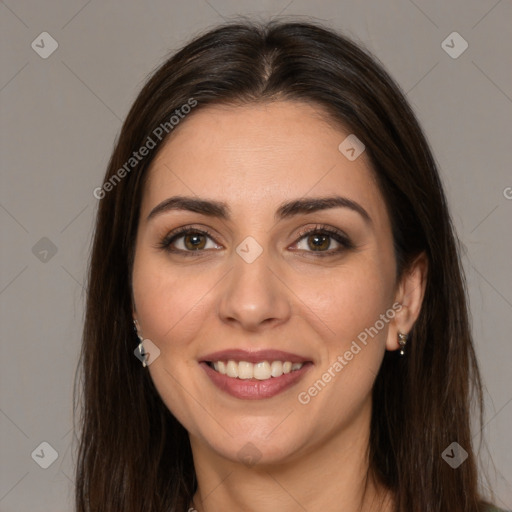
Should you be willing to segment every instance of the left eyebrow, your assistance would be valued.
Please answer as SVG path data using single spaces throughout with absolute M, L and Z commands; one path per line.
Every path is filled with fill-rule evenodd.
M 371 224 L 372 220 L 366 210 L 358 203 L 345 197 L 339 196 L 330 196 L 326 197 L 297 199 L 282 203 L 278 208 L 274 216 L 277 220 L 288 218 L 301 214 L 308 214 L 323 210 L 335 208 L 348 208 L 357 213 L 363 218 L 365 222 Z M 217 201 L 184 196 L 173 196 L 163 201 L 151 210 L 147 218 L 148 221 L 158 215 L 171 210 L 184 210 L 222 219 L 227 220 L 231 219 L 231 211 L 228 205 L 224 202 Z
M 340 207 L 351 209 L 360 215 L 367 223 L 371 224 L 372 220 L 367 211 L 358 203 L 345 197 L 339 196 L 328 196 L 330 197 L 312 198 L 300 199 L 284 203 L 276 210 L 275 218 L 280 219 L 288 218 L 295 215 L 312 213 L 317 211 Z

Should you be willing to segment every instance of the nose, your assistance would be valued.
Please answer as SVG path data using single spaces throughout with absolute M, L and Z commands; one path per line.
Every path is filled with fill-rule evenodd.
M 228 273 L 220 290 L 219 308 L 218 312 L 222 322 L 243 330 L 255 332 L 278 326 L 286 322 L 291 317 L 291 293 L 284 283 L 276 265 L 272 264 L 265 251 L 255 260 L 249 263 L 235 253 L 233 257 L 234 262 L 232 270 Z

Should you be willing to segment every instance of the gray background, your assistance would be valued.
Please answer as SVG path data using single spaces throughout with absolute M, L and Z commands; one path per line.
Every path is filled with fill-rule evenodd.
M 0 32 L 1 170 L 0 220 L 2 228 L 0 295 L 2 337 L 0 421 L 1 447 L 0 511 L 70 511 L 73 507 L 72 385 L 79 352 L 84 302 L 83 283 L 97 201 L 92 190 L 100 184 L 120 125 L 148 73 L 163 61 L 166 55 L 202 30 L 237 14 L 278 15 L 315 18 L 365 44 L 382 61 L 404 90 L 426 132 L 440 166 L 457 231 L 463 243 L 476 346 L 486 389 L 486 424 L 484 434 L 492 460 L 483 452 L 482 462 L 496 491 L 496 504 L 512 509 L 512 390 L 510 385 L 512 296 L 511 245 L 512 183 L 511 163 L 512 85 L 512 3 L 506 0 L 399 1 L 253 1 L 206 0 L 138 2 L 83 0 L 65 1 L 0 0 Z M 30 46 L 45 30 L 58 42 L 58 49 L 45 60 Z M 470 44 L 458 58 L 452 58 L 440 44 L 455 30 Z M 51 453 L 39 443 L 48 442 L 58 453 L 58 459 L 45 470 L 36 463 Z M 459 42 L 448 42 L 457 51 Z

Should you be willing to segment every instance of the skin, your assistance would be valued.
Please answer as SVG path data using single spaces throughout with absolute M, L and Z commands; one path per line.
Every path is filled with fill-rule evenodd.
M 243 106 L 206 107 L 189 116 L 174 131 L 151 166 L 142 201 L 133 272 L 134 315 L 141 335 L 158 346 L 161 355 L 147 367 L 162 400 L 189 432 L 198 481 L 194 504 L 199 512 L 225 510 L 268 511 L 391 510 L 392 498 L 377 482 L 370 481 L 364 495 L 371 408 L 371 390 L 385 351 L 398 349 L 397 334 L 409 332 L 418 316 L 424 292 L 426 262 L 420 257 L 400 281 L 396 275 L 390 223 L 384 200 L 377 186 L 366 153 L 350 162 L 337 148 L 349 133 L 327 122 L 321 109 L 304 103 L 283 101 Z M 299 354 L 314 363 L 301 382 L 275 397 L 259 400 L 242 400 L 226 394 L 215 387 L 197 361 L 205 354 L 231 348 L 254 350 L 273 348 Z M 397 302 L 403 306 L 396 314 L 329 383 L 306 404 L 298 402 L 298 394 L 305 391 L 327 371 L 364 329 L 371 326 Z M 335 195 L 345 196 L 361 205 L 372 219 L 370 223 L 352 209 L 338 207 L 276 221 L 273 216 L 282 201 Z M 232 220 L 224 220 L 189 211 L 171 210 L 147 219 L 152 208 L 175 194 L 223 201 L 231 208 Z M 211 231 L 213 238 L 201 238 L 203 250 L 188 257 L 157 246 L 171 230 L 187 225 Z M 319 223 L 345 232 L 355 246 L 322 258 L 307 235 L 298 238 L 302 228 L 314 229 Z M 249 235 L 262 247 L 263 253 L 250 264 L 240 257 L 235 248 Z M 256 464 L 244 464 L 239 453 L 249 443 L 255 446 L 259 459 Z M 332 237 L 323 252 L 343 247 Z M 173 245 L 186 251 L 185 240 L 183 235 Z

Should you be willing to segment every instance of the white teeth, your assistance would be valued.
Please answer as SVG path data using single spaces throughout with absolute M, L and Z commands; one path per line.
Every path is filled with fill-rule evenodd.
M 255 364 L 245 361 L 241 361 L 237 362 L 233 360 L 219 361 L 212 362 L 213 368 L 218 372 L 229 377 L 242 379 L 245 380 L 249 379 L 266 380 L 272 377 L 279 377 L 285 374 L 301 369 L 304 363 L 292 363 L 289 361 L 272 361 L 271 363 L 267 361 L 262 361 Z
M 241 361 L 238 364 L 238 378 L 243 379 L 249 379 L 253 378 L 253 364 L 249 362 Z
M 273 361 L 271 365 L 271 376 L 274 377 L 278 377 L 282 375 L 283 373 L 283 365 L 281 361 Z
M 238 371 L 239 365 L 233 361 L 231 360 L 227 362 L 226 373 L 229 377 L 234 377 L 234 378 L 238 377 Z
M 255 365 L 253 365 L 253 377 L 259 380 L 265 380 L 271 378 L 271 369 L 270 364 L 266 361 L 258 363 Z

